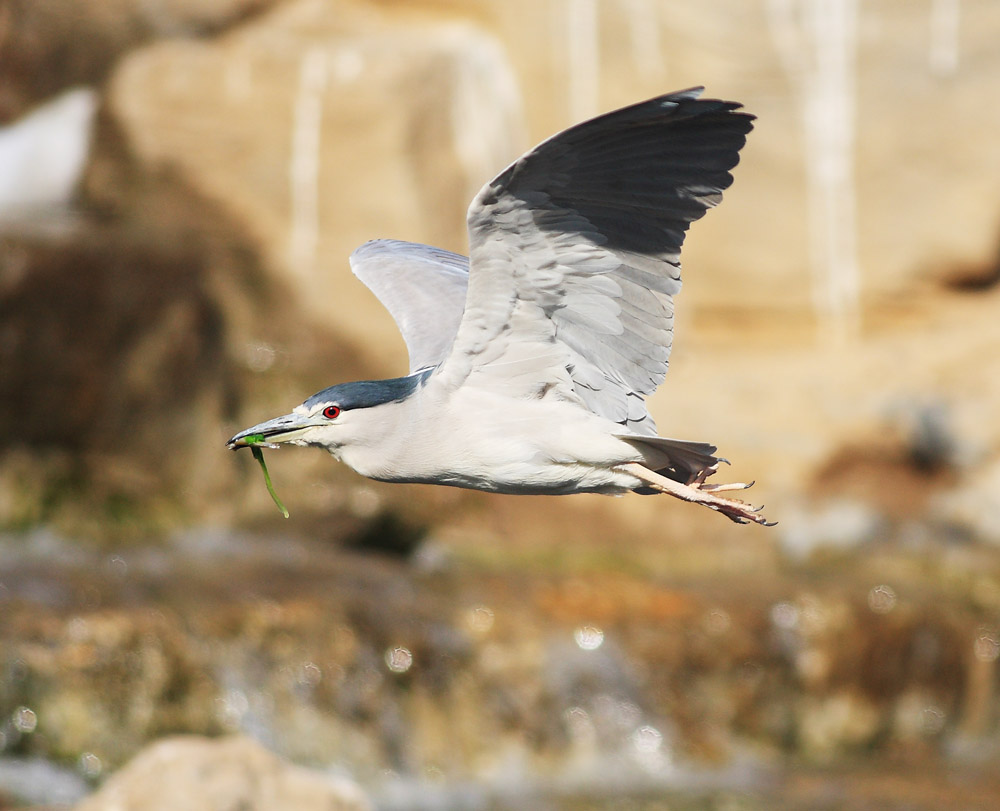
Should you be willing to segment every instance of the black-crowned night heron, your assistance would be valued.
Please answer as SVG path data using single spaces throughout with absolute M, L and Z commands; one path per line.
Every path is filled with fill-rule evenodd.
M 441 484 L 509 494 L 665 493 L 715 509 L 736 522 L 766 523 L 756 508 L 717 493 L 750 485 L 705 483 L 721 463 L 714 445 L 659 437 L 644 400 L 664 380 L 671 346 L 674 296 L 681 289 L 679 254 L 689 224 L 721 201 L 753 119 L 737 103 L 699 98 L 701 87 L 655 98 L 584 122 L 548 139 L 515 161 L 479 192 L 467 212 L 471 258 L 428 246 L 389 240 L 370 241 L 352 254 L 351 268 L 391 312 L 408 347 L 410 371 L 404 378 L 336 384 L 310 397 L 289 414 L 258 424 L 232 437 L 227 446 L 294 444 L 320 446 L 362 475 L 381 481 Z

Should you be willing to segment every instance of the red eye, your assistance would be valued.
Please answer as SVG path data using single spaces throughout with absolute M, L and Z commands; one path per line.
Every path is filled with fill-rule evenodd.
M 331 420 L 335 419 L 339 416 L 341 412 L 341 408 L 336 405 L 329 405 L 323 409 L 322 413 L 324 417 Z

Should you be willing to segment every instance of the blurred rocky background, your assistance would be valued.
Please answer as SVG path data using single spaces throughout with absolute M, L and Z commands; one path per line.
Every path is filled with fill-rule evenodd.
M 1000 417 L 1000 7 L 990 0 L 860 3 L 855 0 L 336 0 L 0 0 L 0 808 L 163 809 L 958 809 L 994 807 L 1000 797 Z M 406 356 L 392 320 L 347 269 L 349 251 L 369 238 L 393 236 L 465 251 L 464 209 L 480 185 L 533 143 L 583 118 L 663 92 L 699 84 L 759 116 L 723 205 L 691 228 L 670 375 L 650 406 L 664 434 L 715 442 L 778 527 L 738 527 L 707 511 L 656 498 L 517 498 L 363 481 L 319 452 L 286 449 L 267 458 L 291 519 L 277 514 L 252 459 L 224 452 L 227 437 L 336 381 L 399 375 Z

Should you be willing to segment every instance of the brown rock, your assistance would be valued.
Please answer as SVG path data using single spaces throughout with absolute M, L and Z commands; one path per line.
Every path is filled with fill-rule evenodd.
M 100 83 L 119 57 L 130 48 L 157 37 L 201 34 L 216 31 L 270 4 L 276 0 L 207 0 L 203 2 L 188 0 L 166 0 L 152 4 L 136 0 L 6 0 L 0 8 L 0 123 L 11 121 L 39 102 L 73 85 Z
M 285 762 L 249 738 L 235 737 L 213 740 L 191 736 L 170 738 L 151 745 L 105 783 L 99 791 L 76 806 L 76 811 L 175 811 L 182 808 L 191 811 L 218 811 L 235 808 L 251 811 L 366 811 L 372 807 L 363 791 L 354 783 L 344 778 L 326 776 Z

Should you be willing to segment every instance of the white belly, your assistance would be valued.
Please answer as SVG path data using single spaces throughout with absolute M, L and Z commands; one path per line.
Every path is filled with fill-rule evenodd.
M 364 476 L 386 481 L 431 483 L 512 494 L 565 494 L 582 492 L 625 493 L 641 484 L 634 476 L 612 469 L 617 464 L 642 458 L 632 446 L 612 436 L 621 427 L 569 403 L 556 400 L 516 400 L 497 397 L 493 394 L 473 392 L 451 398 L 442 408 L 429 401 L 408 402 L 396 429 L 380 448 L 345 449 L 340 458 Z

